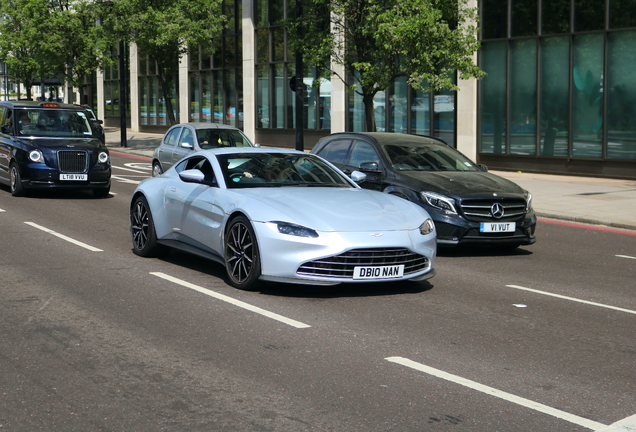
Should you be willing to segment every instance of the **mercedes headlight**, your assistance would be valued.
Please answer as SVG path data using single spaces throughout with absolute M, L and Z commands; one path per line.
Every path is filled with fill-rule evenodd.
M 455 206 L 455 200 L 449 197 L 439 194 L 431 192 L 421 192 L 420 194 L 424 201 L 429 205 L 435 208 L 451 213 L 457 213 Z
M 277 227 L 278 231 L 283 234 L 302 237 L 310 237 L 315 238 L 319 236 L 315 230 L 309 228 L 294 224 L 283 222 L 275 221 L 277 222 L 273 222 Z
M 44 162 L 44 158 L 42 153 L 38 150 L 33 150 L 29 152 L 29 159 L 33 162 L 39 163 L 43 163 Z
M 435 228 L 434 223 L 431 218 L 427 218 L 420 226 L 419 229 L 421 234 L 424 235 L 428 235 L 434 232 Z
M 107 162 L 109 158 L 108 153 L 104 152 L 100 152 L 98 156 L 98 161 L 101 163 L 105 163 Z
M 528 192 L 526 192 L 526 212 L 529 212 L 532 208 L 532 194 Z

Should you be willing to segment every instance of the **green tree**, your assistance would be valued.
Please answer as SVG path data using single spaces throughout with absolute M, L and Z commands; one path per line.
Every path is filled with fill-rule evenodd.
M 175 78 L 178 73 L 178 60 L 194 46 L 212 47 L 212 34 L 220 34 L 225 18 L 220 12 L 222 0 L 115 0 L 109 3 L 103 14 L 103 30 L 108 33 L 125 39 L 136 44 L 140 57 L 148 56 L 150 60 L 156 63 L 158 70 L 159 82 L 166 105 L 168 124 L 176 123 L 172 101 L 175 88 Z
M 374 131 L 373 98 L 377 93 L 389 87 L 396 78 L 406 77 L 409 84 L 416 90 L 426 91 L 447 89 L 458 90 L 453 81 L 453 76 L 456 71 L 461 79 L 480 78 L 485 74 L 475 64 L 472 58 L 479 46 L 476 23 L 478 18 L 478 10 L 467 6 L 467 0 L 302 0 L 304 13 L 301 18 L 288 21 L 293 47 L 301 52 L 306 65 L 322 68 L 326 75 L 337 75 L 351 90 L 361 94 L 365 108 L 365 127 L 367 131 Z M 345 77 L 337 73 L 337 64 L 344 68 Z
M 49 8 L 47 0 L 0 0 L 0 51 L 0 55 L 9 67 L 9 72 L 15 82 L 25 86 L 28 100 L 32 98 L 31 89 L 33 81 L 46 75 L 51 68 L 51 52 L 45 39 L 46 30 L 44 25 L 49 17 Z

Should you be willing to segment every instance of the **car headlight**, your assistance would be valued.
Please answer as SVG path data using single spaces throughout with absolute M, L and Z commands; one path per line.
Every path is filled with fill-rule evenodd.
M 431 218 L 427 218 L 420 226 L 419 229 L 421 234 L 424 235 L 428 235 L 434 232 L 435 228 L 434 223 Z
M 33 162 L 39 163 L 43 163 L 44 162 L 44 158 L 42 153 L 38 150 L 33 150 L 29 152 L 29 159 Z
M 100 152 L 98 156 L 98 161 L 101 163 L 105 163 L 108 161 L 109 157 L 109 155 L 105 152 Z
M 305 227 L 298 225 L 285 222 L 276 221 L 274 222 L 277 226 L 278 231 L 283 234 L 304 237 L 310 237 L 315 238 L 319 236 L 315 230 Z
M 526 192 L 526 203 L 527 201 L 526 208 L 526 212 L 530 211 L 532 208 L 532 194 L 528 192 Z
M 450 213 L 457 213 L 455 206 L 455 200 L 451 198 L 447 197 L 443 195 L 431 192 L 420 192 L 421 196 L 427 204 L 438 209 L 443 210 Z

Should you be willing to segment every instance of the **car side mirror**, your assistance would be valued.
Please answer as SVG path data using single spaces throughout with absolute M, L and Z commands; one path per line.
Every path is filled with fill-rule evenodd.
M 359 167 L 361 171 L 378 172 L 380 171 L 379 166 L 377 162 L 362 162 Z
M 194 146 L 192 144 L 185 142 L 183 142 L 179 145 L 183 148 L 190 149 L 194 149 Z
M 205 175 L 200 170 L 196 169 L 190 169 L 179 172 L 179 178 L 183 181 L 187 183 L 195 183 L 202 184 L 210 186 L 216 186 L 217 184 L 215 180 L 209 181 L 211 180 L 206 180 Z
M 365 180 L 367 176 L 363 172 L 357 171 L 353 171 L 350 175 L 350 177 L 355 183 L 359 183 Z
M 484 172 L 488 172 L 488 167 L 486 165 L 482 164 L 477 164 L 477 166 L 479 170 Z
M 10 126 L 8 125 L 2 125 L 1 130 L 2 133 L 5 134 L 12 134 L 12 131 Z
M 103 123 L 103 120 L 97 119 L 92 119 L 91 121 L 100 125 L 104 124 Z

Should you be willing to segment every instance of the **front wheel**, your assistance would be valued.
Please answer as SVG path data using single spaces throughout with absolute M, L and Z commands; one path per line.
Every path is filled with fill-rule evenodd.
M 25 195 L 25 191 L 22 182 L 19 170 L 16 164 L 12 162 L 10 169 L 10 188 L 12 196 L 20 197 Z
M 108 187 L 99 189 L 95 189 L 94 188 L 93 193 L 96 198 L 105 198 L 109 196 L 110 190 L 110 184 Z
M 237 288 L 245 290 L 252 290 L 256 288 L 261 272 L 261 266 L 259 252 L 255 234 L 253 229 L 248 219 L 243 216 L 239 216 L 231 221 L 226 231 L 225 240 L 225 253 L 226 269 L 229 279 L 231 285 Z
M 144 196 L 139 196 L 135 201 L 131 209 L 130 214 L 131 231 L 133 247 L 133 252 L 137 255 L 144 257 L 155 257 L 163 255 L 169 250 L 166 246 L 158 245 L 153 218 L 147 201 Z

